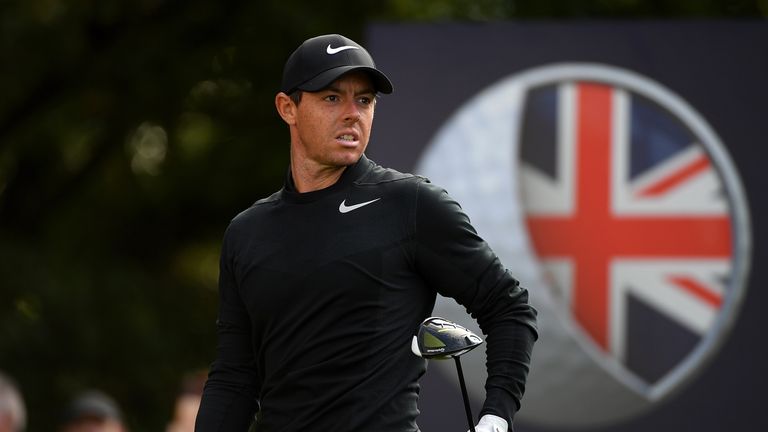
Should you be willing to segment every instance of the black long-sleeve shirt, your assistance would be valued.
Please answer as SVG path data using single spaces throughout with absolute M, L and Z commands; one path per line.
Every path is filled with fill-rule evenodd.
M 226 231 L 221 258 L 217 356 L 211 367 L 196 425 L 196 432 L 246 431 L 257 413 L 257 431 L 367 431 L 398 432 L 417 431 L 418 379 L 425 373 L 425 361 L 410 352 L 410 341 L 419 324 L 431 313 L 437 293 L 454 298 L 476 318 L 487 339 L 487 395 L 481 414 L 495 414 L 511 422 L 522 397 L 536 331 L 536 312 L 528 303 L 528 296 L 470 224 L 468 217 L 446 192 L 420 177 L 382 168 L 363 156 L 359 162 L 347 168 L 335 185 L 308 193 L 297 193 L 289 176 L 283 189 L 236 216 Z

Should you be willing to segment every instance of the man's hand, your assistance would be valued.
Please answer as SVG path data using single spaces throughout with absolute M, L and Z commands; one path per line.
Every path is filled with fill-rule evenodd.
M 508 426 L 507 421 L 495 415 L 485 414 L 479 421 L 475 428 L 476 432 L 508 432 Z

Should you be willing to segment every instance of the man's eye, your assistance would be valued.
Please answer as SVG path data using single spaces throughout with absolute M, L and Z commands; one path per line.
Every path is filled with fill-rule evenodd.
M 324 98 L 328 101 L 333 102 L 335 102 L 339 100 L 339 97 L 336 95 L 329 95 Z
M 367 97 L 361 97 L 358 99 L 359 103 L 364 104 L 362 105 L 367 105 L 371 104 L 372 100 L 372 98 L 365 96 Z

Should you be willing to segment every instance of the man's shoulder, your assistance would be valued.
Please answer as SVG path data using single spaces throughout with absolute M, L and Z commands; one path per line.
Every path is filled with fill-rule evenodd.
M 367 173 L 355 182 L 358 185 L 371 185 L 391 183 L 416 184 L 430 181 L 425 177 L 420 175 L 409 173 L 405 173 L 392 168 L 384 167 L 372 162 L 372 167 Z
M 258 217 L 266 210 L 280 201 L 282 190 L 280 190 L 265 198 L 259 199 L 249 207 L 236 215 L 231 221 L 231 225 L 236 225 Z

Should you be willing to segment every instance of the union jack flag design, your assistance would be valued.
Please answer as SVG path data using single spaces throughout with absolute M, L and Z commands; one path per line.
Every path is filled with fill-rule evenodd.
M 685 123 L 658 103 L 631 90 L 606 83 L 578 80 L 543 85 L 527 90 L 520 133 L 520 183 L 526 222 L 533 246 L 559 299 L 592 349 L 647 385 L 659 382 L 688 356 L 716 323 L 727 293 L 733 265 L 732 216 L 720 173 L 705 147 Z

